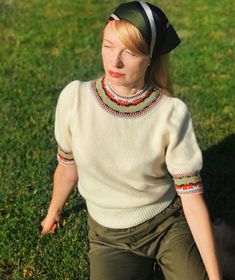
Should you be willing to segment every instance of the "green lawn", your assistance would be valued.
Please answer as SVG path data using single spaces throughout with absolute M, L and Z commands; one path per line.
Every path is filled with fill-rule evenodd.
M 75 189 L 64 210 L 60 227 L 57 234 L 42 238 L 39 231 L 39 223 L 46 213 L 52 190 L 52 178 L 56 163 L 56 145 L 54 137 L 54 112 L 59 93 L 66 84 L 75 79 L 86 80 L 98 77 L 102 71 L 100 52 L 101 35 L 107 17 L 120 1 L 99 1 L 89 0 L 85 1 L 39 0 L 0 0 L 0 127 L 1 131 L 0 144 L 1 149 L 0 162 L 0 279 L 38 279 L 89 280 L 88 260 L 86 255 L 88 248 L 87 239 L 86 212 L 83 201 Z M 182 43 L 172 55 L 172 72 L 176 95 L 182 98 L 190 109 L 199 143 L 203 151 L 205 161 L 203 174 L 206 190 L 206 197 L 213 218 L 220 217 L 234 223 L 234 206 L 235 196 L 233 171 L 235 149 L 234 98 L 235 85 L 234 80 L 234 58 L 235 32 L 234 19 L 235 5 L 233 1 L 206 0 L 162 1 L 150 1 L 163 8 L 181 37 Z

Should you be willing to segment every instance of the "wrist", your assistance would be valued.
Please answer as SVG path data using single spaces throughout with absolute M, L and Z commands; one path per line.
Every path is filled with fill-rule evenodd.
M 49 206 L 48 210 L 47 214 L 48 212 L 48 216 L 49 215 L 57 216 L 60 215 L 60 214 L 62 210 L 64 205 L 63 201 L 58 201 L 58 199 L 52 198 L 52 199 Z
M 49 207 L 47 214 L 47 215 L 52 216 L 59 216 L 62 210 L 61 208 Z

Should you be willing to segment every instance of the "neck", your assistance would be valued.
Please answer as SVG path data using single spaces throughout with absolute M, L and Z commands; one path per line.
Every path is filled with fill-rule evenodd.
M 138 84 L 128 85 L 129 86 L 121 85 L 114 85 L 109 81 L 108 80 L 109 86 L 113 89 L 111 90 L 115 91 L 118 95 L 126 97 L 130 97 L 139 94 L 145 87 L 145 83 L 144 81 L 140 81 Z

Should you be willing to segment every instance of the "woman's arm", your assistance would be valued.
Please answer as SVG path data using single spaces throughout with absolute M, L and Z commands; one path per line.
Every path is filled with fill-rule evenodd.
M 222 280 L 222 276 L 221 269 L 219 264 L 217 252 L 211 224 L 208 210 L 203 197 L 200 193 L 195 195 L 189 195 L 181 196 L 181 199 L 186 219 L 189 225 L 191 231 L 200 253 L 206 269 L 210 280 Z
M 49 207 L 46 218 L 41 222 L 42 230 L 42 234 L 46 234 L 55 231 L 57 223 L 59 220 L 61 212 L 69 196 L 78 180 L 78 176 L 76 164 L 72 165 L 65 166 L 59 163 L 58 164 L 54 174 L 54 182 L 52 198 Z

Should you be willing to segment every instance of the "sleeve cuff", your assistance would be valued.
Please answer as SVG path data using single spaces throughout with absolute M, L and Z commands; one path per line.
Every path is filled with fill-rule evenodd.
M 70 165 L 74 165 L 75 163 L 74 156 L 73 158 L 73 153 L 71 152 L 66 152 L 58 145 L 57 157 L 57 161 L 63 165 L 67 165 L 66 166 Z
M 203 186 L 201 177 L 199 173 L 195 173 L 197 174 L 181 174 L 173 175 L 173 178 L 177 194 L 180 195 L 186 195 L 203 193 Z

